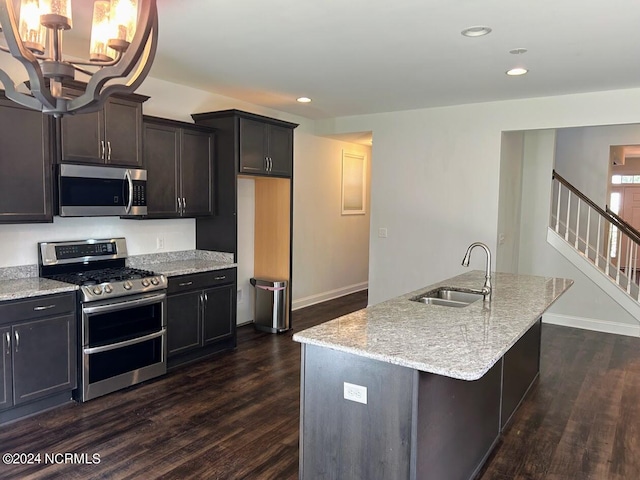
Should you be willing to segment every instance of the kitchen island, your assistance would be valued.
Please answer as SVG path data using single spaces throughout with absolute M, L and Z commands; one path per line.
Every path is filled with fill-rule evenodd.
M 424 304 L 412 300 L 424 293 L 442 286 L 471 289 L 480 289 L 484 280 L 484 272 L 472 271 L 294 334 L 293 340 L 302 343 L 300 461 L 300 479 L 471 479 L 478 472 L 539 372 L 541 316 L 558 297 L 570 287 L 572 280 L 497 273 L 493 277 L 493 297 L 490 303 L 481 299 L 463 308 Z

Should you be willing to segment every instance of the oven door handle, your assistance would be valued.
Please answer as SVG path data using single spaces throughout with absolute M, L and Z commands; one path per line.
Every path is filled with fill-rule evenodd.
M 81 311 L 85 314 L 97 314 L 110 311 L 115 311 L 120 309 L 146 305 L 156 303 L 165 299 L 167 294 L 163 293 L 141 298 L 134 300 L 125 301 L 106 305 L 92 306 L 83 306 Z
M 108 351 L 132 345 L 140 343 L 160 337 L 165 335 L 166 329 L 164 328 L 159 331 L 140 337 L 128 340 L 113 344 L 97 347 L 84 348 L 83 350 L 84 354 L 94 354 Z

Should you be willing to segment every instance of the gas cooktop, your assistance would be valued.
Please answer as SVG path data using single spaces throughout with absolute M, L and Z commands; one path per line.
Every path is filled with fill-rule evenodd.
M 165 276 L 151 271 L 127 267 L 124 262 L 127 257 L 126 243 L 124 238 L 113 239 L 39 243 L 39 258 L 40 276 L 59 281 L 79 285 L 83 302 L 92 301 L 159 290 L 167 288 L 167 281 Z

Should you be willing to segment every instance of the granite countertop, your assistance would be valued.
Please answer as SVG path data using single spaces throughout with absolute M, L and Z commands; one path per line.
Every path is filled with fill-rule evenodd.
M 0 280 L 0 301 L 13 300 L 43 295 L 47 295 L 68 292 L 73 292 L 79 288 L 75 285 L 37 277 L 29 277 L 27 278 L 4 279 Z
M 127 260 L 128 265 L 135 268 L 147 269 L 166 276 L 174 276 L 237 267 L 233 260 L 233 254 L 224 252 L 215 252 L 196 250 L 184 251 L 130 256 Z M 11 300 L 78 290 L 78 286 L 38 277 L 38 265 L 23 265 L 21 266 L 0 268 L 0 301 Z
M 493 296 L 490 304 L 480 301 L 462 308 L 423 304 L 409 300 L 423 292 L 442 286 L 480 289 L 484 282 L 484 271 L 472 271 L 327 322 L 294 334 L 293 341 L 330 348 L 381 361 L 463 380 L 476 380 L 482 377 L 517 341 L 574 281 L 566 279 L 497 273 L 492 274 Z
M 214 252 L 198 250 L 183 251 L 133 256 L 128 258 L 128 265 L 132 267 L 151 270 L 159 274 L 163 274 L 168 277 L 237 267 L 233 260 L 233 254 L 224 252 Z

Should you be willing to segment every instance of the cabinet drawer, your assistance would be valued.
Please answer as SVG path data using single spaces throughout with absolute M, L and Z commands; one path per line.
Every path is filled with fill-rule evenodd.
M 74 311 L 75 307 L 75 293 L 67 293 L 69 294 L 47 295 L 16 301 L 11 301 L 4 303 L 0 303 L 0 325 L 3 324 L 15 323 L 17 321 L 28 320 L 57 315 Z
M 235 282 L 236 278 L 236 268 L 230 268 L 201 273 L 177 276 L 168 278 L 168 288 L 167 293 L 170 294 L 192 290 L 205 288 L 213 286 L 227 284 Z

